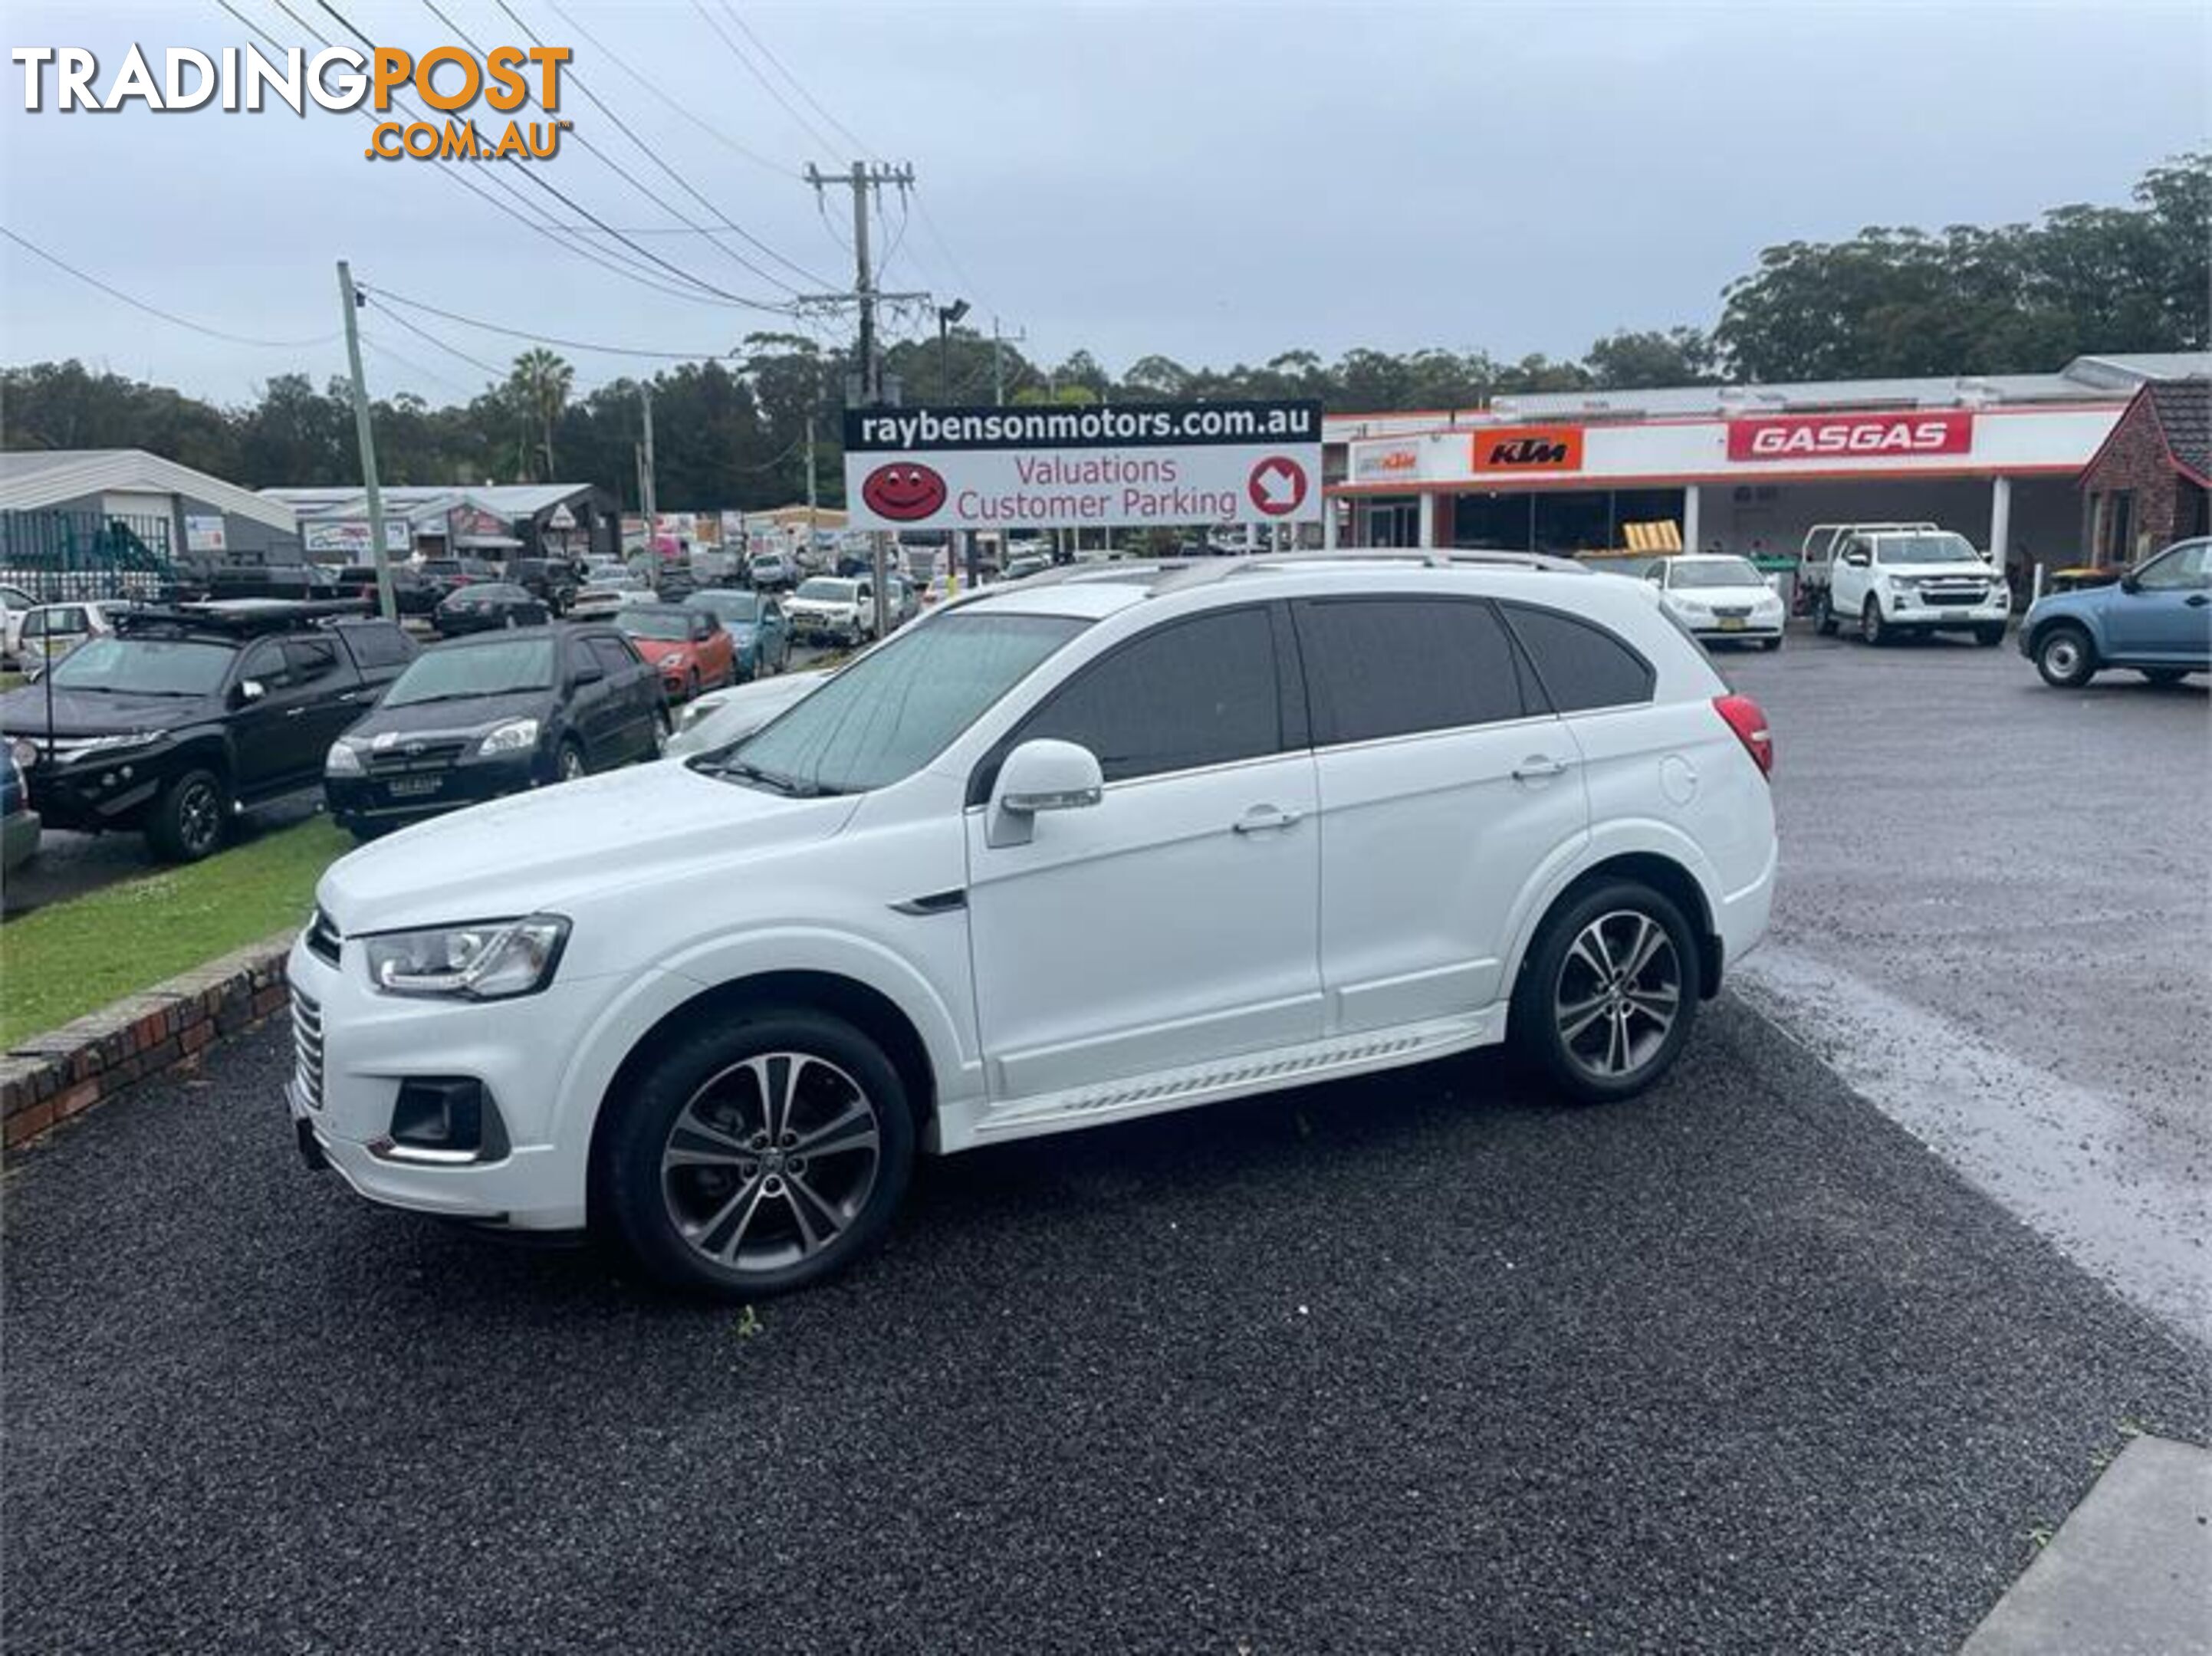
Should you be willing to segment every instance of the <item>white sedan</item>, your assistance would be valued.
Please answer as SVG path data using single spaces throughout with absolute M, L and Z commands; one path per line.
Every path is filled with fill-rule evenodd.
M 823 669 L 787 673 L 704 694 L 696 698 L 681 711 L 679 728 L 666 747 L 667 756 L 682 757 L 727 746 L 752 732 L 805 697 L 829 678 L 834 670 Z
M 1735 555 L 1683 555 L 1657 558 L 1645 577 L 1655 585 L 1662 608 L 1701 640 L 1755 641 L 1769 652 L 1781 647 L 1785 622 L 1784 604 L 1765 577 L 1747 559 Z

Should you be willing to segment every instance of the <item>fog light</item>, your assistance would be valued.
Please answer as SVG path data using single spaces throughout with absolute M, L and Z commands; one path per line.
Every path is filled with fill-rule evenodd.
M 448 1162 L 492 1162 L 505 1159 L 510 1149 L 502 1119 L 489 1090 L 474 1077 L 415 1077 L 403 1083 L 393 1112 L 390 1132 L 382 1152 L 388 1159 Z

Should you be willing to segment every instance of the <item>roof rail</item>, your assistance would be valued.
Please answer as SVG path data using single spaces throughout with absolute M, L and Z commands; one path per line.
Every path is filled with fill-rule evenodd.
M 1167 567 L 1150 590 L 1154 592 L 1182 590 L 1237 576 L 1269 573 L 1292 573 L 1303 566 L 1363 564 L 1407 566 L 1434 569 L 1460 567 L 1512 568 L 1576 573 L 1589 573 L 1588 567 L 1573 560 L 1540 554 L 1474 549 L 1424 548 L 1353 548 L 1276 554 L 1262 553 L 1195 560 Z

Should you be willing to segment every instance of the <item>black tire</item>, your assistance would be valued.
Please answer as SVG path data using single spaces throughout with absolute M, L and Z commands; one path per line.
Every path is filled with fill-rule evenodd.
M 1783 638 L 1778 635 L 1771 639 L 1761 640 L 1759 647 L 1765 652 L 1778 652 L 1783 646 Z
M 916 1131 L 906 1090 L 894 1066 L 872 1040 L 842 1020 L 802 1007 L 760 1006 L 711 1023 L 662 1053 L 616 1111 L 605 1142 L 605 1188 L 609 1214 L 622 1238 L 653 1276 L 674 1287 L 734 1301 L 756 1300 L 804 1288 L 843 1270 L 877 1242 L 902 1198 L 911 1174 Z M 822 1170 L 801 1152 L 810 1131 L 826 1142 L 868 1136 L 866 1147 L 823 1153 Z M 785 1096 L 780 1123 L 763 1118 L 774 1091 Z M 665 1166 L 671 1150 L 701 1156 L 697 1165 Z M 830 1130 L 842 1120 L 858 1124 L 839 1133 Z M 684 1122 L 683 1145 L 672 1144 Z
M 385 836 L 390 830 L 389 826 L 365 822 L 358 822 L 344 824 L 346 830 L 357 846 L 365 846 Z
M 555 779 L 557 784 L 580 779 L 589 773 L 588 761 L 581 744 L 572 737 L 563 739 L 556 752 Z
M 2047 684 L 2058 688 L 2081 688 L 2090 682 L 2098 670 L 2094 646 L 2086 630 L 2070 624 L 2054 626 L 2036 640 L 2034 658 L 2038 670 Z
M 694 669 L 690 670 L 687 676 L 684 699 L 687 702 L 696 700 L 701 693 L 702 682 L 698 672 Z
M 2145 680 L 2153 685 L 2164 687 L 2180 683 L 2187 677 L 2189 670 L 2176 668 L 2148 668 L 2138 670 Z
M 1832 609 L 1829 593 L 1825 588 L 1815 594 L 1814 607 L 1814 618 L 1816 633 L 1822 636 L 1834 636 L 1838 629 L 1838 623 Z
M 1871 646 L 1881 646 L 1891 641 L 1892 631 L 1883 621 L 1877 599 L 1869 595 L 1861 613 L 1859 633 L 1862 640 Z
M 2006 629 L 2002 623 L 1978 627 L 1975 631 L 1975 641 L 1980 647 L 1999 647 L 2004 641 Z
M 146 838 L 161 860 L 179 863 L 198 862 L 222 847 L 231 813 L 228 791 L 222 777 L 211 769 L 193 768 L 175 778 L 161 793 L 147 823 Z
M 1545 920 L 1524 961 L 1513 997 L 1510 1029 L 1516 1049 L 1554 1090 L 1572 1101 L 1599 1104 L 1632 1097 L 1656 1083 L 1673 1066 L 1693 1025 L 1702 989 L 1696 937 L 1679 907 L 1664 894 L 1635 881 L 1617 878 L 1571 894 Z M 1595 927 L 1612 947 L 1632 947 L 1639 922 L 1657 928 L 1672 958 L 1662 956 L 1657 948 L 1627 982 L 1630 992 L 1641 983 L 1642 993 L 1616 993 L 1621 984 L 1597 969 L 1597 956 L 1577 947 Z M 1654 1032 L 1662 985 L 1672 988 L 1672 1020 Z M 1621 1029 L 1620 1068 L 1611 1067 L 1613 1030 Z M 1577 1030 L 1570 1020 L 1583 1012 L 1594 1015 Z M 1606 1045 L 1593 1052 L 1592 1032 Z

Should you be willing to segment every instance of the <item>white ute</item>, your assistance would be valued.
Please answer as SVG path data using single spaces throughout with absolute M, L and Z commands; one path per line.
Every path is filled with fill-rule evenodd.
M 1815 591 L 1813 607 L 1816 627 L 1825 635 L 1849 624 L 1869 644 L 1884 644 L 1904 632 L 1966 631 L 1984 648 L 2002 644 L 2012 602 L 2006 578 L 1963 537 L 1948 530 L 1878 526 L 1852 530 L 1837 538 L 1825 583 Z
M 732 746 L 489 804 L 412 828 L 334 864 L 289 962 L 298 1064 L 288 1092 L 302 1154 L 372 1200 L 467 1222 L 543 1232 L 604 1224 L 668 1281 L 740 1299 L 797 1288 L 845 1266 L 883 1232 L 915 1159 L 1411 1064 L 1509 1040 L 1568 1098 L 1620 1101 L 1658 1082 L 1689 1040 L 1698 1005 L 1766 929 L 1777 859 L 1766 722 L 1632 581 L 1541 558 L 1412 553 L 1076 567 L 977 595 L 893 636 Z

